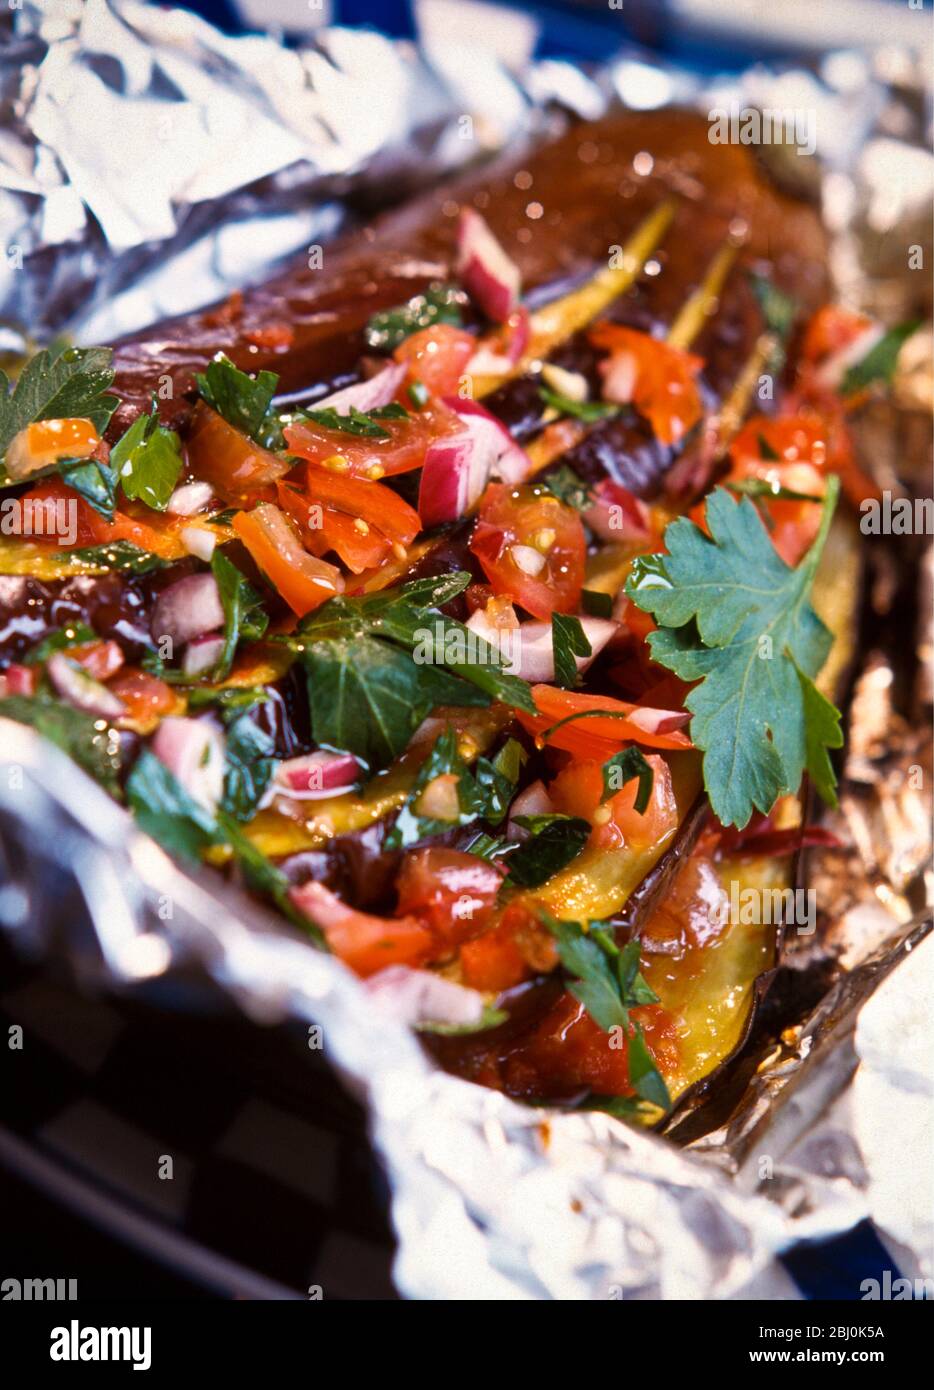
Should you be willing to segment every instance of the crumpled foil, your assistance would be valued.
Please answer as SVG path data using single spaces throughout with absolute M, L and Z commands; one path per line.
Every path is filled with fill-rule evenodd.
M 0 27 L 0 214 L 5 254 L 0 260 L 0 349 L 15 350 L 21 337 L 41 340 L 63 330 L 80 342 L 106 341 L 161 318 L 215 300 L 268 270 L 274 260 L 333 235 L 348 218 L 344 198 L 395 199 L 453 168 L 491 153 L 532 126 L 564 80 L 569 103 L 586 101 L 591 83 L 558 63 L 540 75 L 534 97 L 484 48 L 445 64 L 430 51 L 368 31 L 332 28 L 293 50 L 266 36 L 226 37 L 194 14 L 130 0 L 25 0 Z
M 428 1299 L 695 1299 L 794 1295 L 775 1262 L 780 1252 L 872 1219 L 905 1275 L 932 1275 L 932 1034 L 926 1017 L 934 970 L 930 925 L 931 560 L 881 542 L 867 547 L 866 610 L 874 621 L 854 674 L 841 805 L 830 821 L 844 849 L 811 851 L 806 870 L 822 910 L 817 934 L 792 940 L 750 1049 L 745 1087 L 725 1116 L 686 1106 L 662 1135 L 632 1130 L 606 1116 L 531 1109 L 436 1070 L 413 1035 L 340 964 L 207 870 L 195 878 L 171 862 L 72 762 L 25 727 L 0 719 L 0 924 L 27 954 L 63 949 L 84 984 L 117 990 L 197 965 L 258 1020 L 288 1017 L 320 1024 L 332 1065 L 369 1109 L 374 1144 L 387 1169 L 398 1245 L 394 1280 L 404 1296 Z M 363 190 L 377 199 L 387 180 L 433 175 L 478 153 L 457 143 L 457 116 L 472 111 L 484 150 L 528 130 L 551 99 L 593 117 L 609 97 L 640 110 L 678 100 L 707 108 L 726 98 L 780 105 L 795 90 L 820 110 L 814 158 L 765 149 L 777 176 L 821 197 L 834 240 L 834 270 L 847 298 L 879 312 L 923 304 L 924 289 L 885 248 L 911 228 L 931 264 L 930 227 L 918 214 L 918 194 L 930 164 L 923 133 L 929 105 L 911 54 L 828 54 L 818 70 L 775 73 L 760 67 L 731 83 L 702 87 L 695 76 L 627 53 L 593 80 L 553 61 L 512 76 L 487 54 L 458 60 L 348 31 L 322 31 L 313 44 L 288 53 L 269 39 L 227 40 L 190 15 L 124 0 L 26 3 L 0 61 L 0 215 L 24 249 L 23 270 L 0 272 L 1 313 L 31 337 L 69 326 L 87 340 L 217 297 L 294 245 L 329 234 L 346 220 L 342 195 Z M 926 490 L 931 370 L 922 341 L 896 386 L 898 409 L 867 425 L 865 465 Z M 132 146 L 164 114 L 183 163 L 157 158 L 148 181 Z M 247 139 L 235 162 L 216 155 L 233 131 L 276 133 L 276 139 Z M 906 632 L 898 614 L 919 581 L 918 627 Z M 103 122 L 71 124 L 85 98 Z M 387 83 L 367 81 L 377 57 Z M 353 97 L 366 85 L 368 109 Z

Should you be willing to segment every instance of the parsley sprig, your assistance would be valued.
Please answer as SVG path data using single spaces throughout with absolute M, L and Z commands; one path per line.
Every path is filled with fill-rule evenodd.
M 753 502 L 743 497 L 738 503 L 721 487 L 707 499 L 706 514 L 709 536 L 684 517 L 668 525 L 664 538 L 667 554 L 636 558 L 626 591 L 636 605 L 653 615 L 659 627 L 649 638 L 653 659 L 686 681 L 698 682 L 685 701 L 692 715 L 691 738 L 703 752 L 704 782 L 715 814 L 724 825 L 746 826 L 755 808 L 767 815 L 780 795 L 797 792 L 806 769 L 823 799 L 835 805 L 835 778 L 827 750 L 843 744 L 838 712 L 813 684 L 832 646 L 832 635 L 809 604 L 810 593 L 839 493 L 839 480 L 830 477 L 819 532 L 810 550 L 795 569 L 789 568 L 773 548 Z
M 41 420 L 75 418 L 91 420 L 100 436 L 104 433 L 119 399 L 107 392 L 114 379 L 110 349 L 62 347 L 42 350 L 25 364 L 12 388 L 5 373 L 0 370 L 0 459 L 4 455 L 15 436 L 30 424 Z M 0 467 L 0 487 L 12 481 Z

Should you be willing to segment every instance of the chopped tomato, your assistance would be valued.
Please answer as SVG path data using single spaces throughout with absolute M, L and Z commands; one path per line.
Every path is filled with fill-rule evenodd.
M 267 326 L 249 329 L 245 332 L 245 336 L 249 342 L 259 348 L 280 352 L 286 351 L 292 346 L 294 339 L 294 331 L 288 323 L 274 323 Z
M 570 992 L 563 992 L 535 1026 L 513 1042 L 502 1047 L 496 1061 L 496 1078 L 477 1076 L 515 1096 L 541 1098 L 573 1097 L 587 1090 L 604 1095 L 625 1095 L 631 1092 L 626 1041 L 618 1031 L 604 1032 Z M 648 1047 L 663 1075 L 676 1069 L 678 1058 L 676 1020 L 659 1006 L 642 1006 L 632 1010 L 632 1018 L 642 1026 Z
M 464 426 L 456 414 L 438 401 L 433 401 L 423 411 L 409 411 L 405 418 L 384 418 L 377 422 L 388 438 L 377 439 L 328 428 L 311 419 L 300 419 L 285 428 L 285 435 L 290 452 L 315 464 L 326 465 L 335 459 L 346 474 L 374 481 L 421 467 L 428 444 L 435 439 L 462 431 Z
M 450 324 L 439 323 L 415 332 L 403 340 L 396 348 L 393 355 L 396 361 L 407 365 L 410 378 L 421 383 L 435 397 L 456 394 L 467 364 L 477 349 L 477 341 L 474 336 Z
M 657 627 L 651 614 L 646 612 L 633 603 L 625 593 L 620 596 L 622 601 L 617 604 L 614 615 L 623 625 L 625 631 L 640 642 L 644 642 L 650 633 Z
M 548 784 L 548 793 L 557 811 L 589 821 L 595 829 L 590 841 L 599 848 L 611 849 L 629 845 L 644 847 L 656 844 L 678 824 L 678 813 L 669 767 L 662 757 L 650 754 L 647 759 L 653 771 L 653 787 L 649 802 L 643 814 L 634 809 L 639 784 L 633 779 L 603 802 L 603 762 L 596 760 L 573 761 Z
M 398 880 L 398 912 L 402 915 L 415 915 L 428 923 L 442 946 L 453 947 L 465 939 L 478 934 L 492 917 L 503 874 L 493 865 L 469 853 L 444 847 L 427 847 L 411 851 L 404 859 Z
M 610 358 L 599 366 L 604 379 L 604 399 L 624 403 L 632 402 L 638 411 L 648 419 L 660 442 L 675 445 L 702 418 L 703 408 L 695 380 L 704 360 L 639 331 L 616 324 L 604 323 L 592 328 L 589 335 L 592 345 L 610 352 Z
M 470 544 L 496 594 L 510 594 L 515 602 L 537 618 L 548 619 L 552 612 L 574 612 L 579 605 L 585 570 L 586 539 L 579 513 L 560 501 L 541 485 L 514 487 L 504 484 L 488 485 Z
M 263 502 L 251 512 L 239 512 L 233 519 L 233 527 L 261 571 L 300 618 L 343 589 L 343 578 L 336 567 L 310 555 L 301 545 L 284 513 L 278 507 Z
M 138 726 L 147 733 L 165 716 L 177 713 L 179 706 L 179 698 L 176 692 L 165 682 L 138 668 L 126 667 L 109 683 L 108 689 L 124 702 L 125 713 L 119 722 Z
M 0 675 L 0 698 L 5 698 L 12 695 L 24 695 L 29 696 L 34 695 L 38 686 L 39 672 L 37 668 L 17 663 L 11 663 Z
M 536 718 L 521 711 L 515 712 L 525 728 L 538 737 L 545 735 L 548 746 L 564 749 L 579 758 L 598 758 L 603 761 L 629 743 L 663 749 L 683 749 L 692 747 L 691 741 L 679 726 L 682 717 L 678 711 L 658 711 L 608 697 L 563 690 L 549 685 L 540 684 L 532 687 L 532 694 L 539 714 Z M 578 717 L 551 732 L 552 727 L 571 715 Z M 652 724 L 661 726 L 653 731 Z
M 310 501 L 286 485 L 279 484 L 279 503 L 298 526 L 305 546 L 311 554 L 321 558 L 333 551 L 354 574 L 362 573 L 382 564 L 390 552 L 390 543 L 382 534 L 359 519 Z
M 11 478 L 22 479 L 39 470 L 63 460 L 89 458 L 95 453 L 101 442 L 96 428 L 90 420 L 82 418 L 43 419 L 28 425 L 14 436 L 6 451 L 6 467 Z
M 288 471 L 290 465 L 288 461 L 259 446 L 202 401 L 196 407 L 187 446 L 188 461 L 195 476 L 211 484 L 218 496 L 230 503 L 243 504 L 265 495 L 265 491 Z
M 386 485 L 309 463 L 293 471 L 286 482 L 279 487 L 280 501 L 284 494 L 297 488 L 308 501 L 362 520 L 379 531 L 390 540 L 408 546 L 419 532 L 421 524 L 418 513 L 395 492 Z
M 415 917 L 387 919 L 361 912 L 349 907 L 334 893 L 321 884 L 313 881 L 291 890 L 290 897 L 297 908 L 322 930 L 330 950 L 359 975 L 365 977 L 393 965 L 419 966 L 431 957 L 433 943 L 431 931 Z
M 847 348 L 872 326 L 873 320 L 864 315 L 837 305 L 825 305 L 814 314 L 806 328 L 802 344 L 802 357 L 812 363 L 816 363 Z
M 121 647 L 113 640 L 101 640 L 86 643 L 67 649 L 67 655 L 78 663 L 97 681 L 106 682 L 120 670 L 124 663 L 124 657 Z
M 839 411 L 836 419 L 806 409 L 798 414 L 774 418 L 759 416 L 752 419 L 735 438 L 730 450 L 731 468 L 725 483 L 758 477 L 785 489 L 822 499 L 826 488 L 826 474 L 837 473 L 849 498 L 856 506 L 867 497 L 879 495 L 876 485 L 862 473 L 854 459 L 846 426 Z M 775 528 L 770 533 L 776 550 L 788 564 L 796 564 L 812 543 L 820 524 L 820 507 L 813 502 L 767 498 L 763 500 Z M 692 515 L 697 519 L 705 515 L 702 502 Z
M 459 957 L 461 965 L 463 982 L 470 987 L 486 992 L 499 993 L 514 986 L 530 976 L 531 972 L 511 932 L 503 927 L 498 927 L 466 943 L 461 948 Z
M 146 514 L 161 523 L 161 530 L 120 510 L 115 510 L 113 522 L 108 522 L 71 488 L 59 478 L 52 477 L 35 484 L 24 496 L 34 503 L 61 502 L 75 507 L 77 522 L 73 539 L 65 539 L 58 535 L 50 535 L 58 549 L 83 548 L 109 544 L 121 540 L 129 541 L 152 553 L 170 558 L 178 558 L 179 546 L 176 534 L 182 519 L 169 517 L 164 521 L 155 513 L 145 509 Z

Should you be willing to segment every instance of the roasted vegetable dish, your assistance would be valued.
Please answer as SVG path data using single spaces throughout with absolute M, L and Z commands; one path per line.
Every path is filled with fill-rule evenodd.
M 598 1108 L 653 1124 L 738 1053 L 788 928 L 809 929 L 793 875 L 796 852 L 826 834 L 811 821 L 817 797 L 833 804 L 841 719 L 833 702 L 850 655 L 859 582 L 858 508 L 879 492 L 857 463 L 848 422 L 868 396 L 883 390 L 908 328 L 883 326 L 829 302 L 824 238 L 816 211 L 774 190 L 745 147 L 711 146 L 703 119 L 670 112 L 575 125 L 556 139 L 391 213 L 261 286 L 107 348 L 47 348 L 0 383 L 0 715 L 36 727 L 108 789 L 170 854 L 229 874 L 341 960 L 416 1028 L 443 1067 L 527 1101 Z

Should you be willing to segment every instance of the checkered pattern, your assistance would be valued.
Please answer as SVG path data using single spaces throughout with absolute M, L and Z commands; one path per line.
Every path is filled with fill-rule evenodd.
M 191 1284 L 228 1297 L 307 1297 L 310 1286 L 320 1285 L 324 1299 L 392 1299 L 390 1273 L 393 1245 L 387 1221 L 385 1185 L 366 1138 L 365 1118 L 298 1027 L 253 1025 L 218 999 L 172 992 L 93 1000 L 35 968 L 23 968 L 0 941 L 0 1094 L 3 1098 L 0 1165 L 115 1236 L 114 1268 L 100 1271 L 109 1293 L 119 1284 L 121 1243 L 151 1262 L 162 1262 Z M 23 1028 L 23 1050 L 7 1047 L 11 1024 Z M 64 1247 L 58 1273 L 68 1274 L 74 1250 Z M 159 1166 L 166 1156 L 172 1159 L 172 1180 L 159 1179 Z M 134 1296 L 132 1261 L 128 1256 L 126 1296 Z M 41 1273 L 31 1268 L 3 1272 L 24 1277 Z M 4 1227 L 16 1214 L 6 1210 Z

